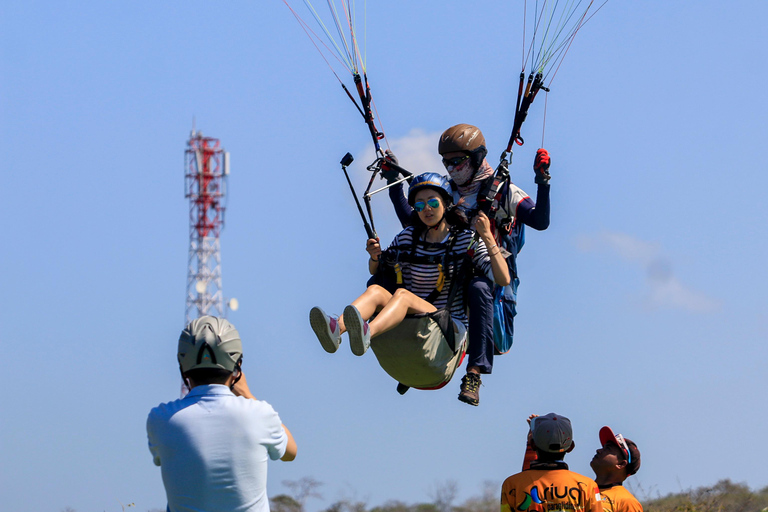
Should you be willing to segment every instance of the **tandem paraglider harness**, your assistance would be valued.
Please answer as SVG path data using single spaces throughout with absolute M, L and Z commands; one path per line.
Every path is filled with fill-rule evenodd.
M 504 219 L 496 219 L 498 211 L 503 204 L 509 191 L 510 178 L 508 168 L 509 162 L 504 155 L 500 164 L 478 193 L 478 206 L 491 220 L 492 231 L 498 245 L 506 252 L 505 257 L 509 269 L 511 280 L 510 284 L 506 286 L 493 285 L 493 307 L 494 315 L 493 326 L 495 353 L 500 354 L 506 354 L 511 348 L 513 343 L 514 329 L 514 319 L 516 315 L 517 293 L 519 282 L 516 263 L 516 259 L 525 242 L 524 225 L 516 222 L 511 217 Z
M 452 254 L 459 229 L 452 228 L 447 241 L 437 244 L 421 241 L 419 230 L 414 229 L 413 244 L 392 247 L 382 253 L 378 272 L 371 281 L 384 287 L 393 292 L 398 288 L 404 287 L 403 272 L 404 265 L 419 264 L 437 265 L 440 273 L 435 288 L 425 300 L 431 303 L 442 293 L 446 282 L 450 282 L 446 305 L 432 313 L 409 315 L 396 327 L 371 339 L 371 348 L 383 369 L 399 383 L 398 390 L 402 395 L 411 387 L 419 389 L 438 389 L 446 385 L 462 362 L 467 347 L 466 330 L 463 324 L 454 321 L 451 315 L 451 306 L 460 287 L 465 285 L 465 268 L 468 257 L 466 253 Z M 419 245 L 442 246 L 446 249 L 440 254 L 425 256 L 416 254 Z M 454 324 L 460 332 L 455 333 Z

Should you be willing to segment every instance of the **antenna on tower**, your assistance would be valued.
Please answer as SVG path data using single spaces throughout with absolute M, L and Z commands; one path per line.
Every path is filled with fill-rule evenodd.
M 236 310 L 238 306 L 237 300 L 233 298 L 225 303 L 222 288 L 220 242 L 220 235 L 224 227 L 226 183 L 229 172 L 229 154 L 222 148 L 218 139 L 204 136 L 201 131 L 197 131 L 193 117 L 193 126 L 185 153 L 185 197 L 189 199 L 189 251 L 186 306 L 186 323 L 205 315 L 211 315 L 226 318 L 228 310 Z

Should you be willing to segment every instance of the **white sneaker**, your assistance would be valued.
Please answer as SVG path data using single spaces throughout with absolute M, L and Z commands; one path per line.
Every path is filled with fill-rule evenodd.
M 370 345 L 370 335 L 369 326 L 367 322 L 363 320 L 357 308 L 353 305 L 349 305 L 344 309 L 343 316 L 345 326 L 349 335 L 351 351 L 358 356 L 362 356 L 368 349 Z
M 332 353 L 336 352 L 340 344 L 341 340 L 340 328 L 337 317 L 329 316 L 321 309 L 317 307 L 313 307 L 310 311 L 309 318 L 311 326 L 313 330 L 325 351 Z

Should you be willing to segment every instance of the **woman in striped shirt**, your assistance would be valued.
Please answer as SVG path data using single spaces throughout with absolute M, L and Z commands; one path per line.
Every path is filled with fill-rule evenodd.
M 419 225 L 409 226 L 396 236 L 387 252 L 407 252 L 416 257 L 398 266 L 403 285 L 392 293 L 380 285 L 370 285 L 363 294 L 345 308 L 341 318 L 328 315 L 317 306 L 310 311 L 310 324 L 326 352 L 333 353 L 339 348 L 342 333 L 348 332 L 352 352 L 356 355 L 363 355 L 370 345 L 370 339 L 395 327 L 409 314 L 431 313 L 448 306 L 455 323 L 463 324 L 461 331 L 465 331 L 467 320 L 461 285 L 454 295 L 452 304 L 447 304 L 453 276 L 445 275 L 448 265 L 441 265 L 449 259 L 460 260 L 469 250 L 472 263 L 481 272 L 503 287 L 510 283 L 510 274 L 501 249 L 496 244 L 491 231 L 489 219 L 482 212 L 478 215 L 474 225 L 480 239 L 472 246 L 473 230 L 454 228 L 454 234 L 446 216 L 452 203 L 452 194 L 450 186 L 444 177 L 435 173 L 425 173 L 413 179 L 408 194 L 408 202 L 418 214 Z M 369 270 L 373 275 L 378 271 L 382 252 L 378 240 L 368 239 L 366 249 L 369 254 Z M 368 320 L 375 314 L 376 318 L 368 324 Z

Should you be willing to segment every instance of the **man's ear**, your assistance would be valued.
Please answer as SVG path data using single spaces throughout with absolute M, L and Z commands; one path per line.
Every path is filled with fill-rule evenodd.
M 622 469 L 626 469 L 628 462 L 627 460 L 621 460 L 623 461 L 619 461 L 616 465 L 617 468 Z
M 571 446 L 567 449 L 565 453 L 570 453 L 575 447 L 575 442 L 572 441 Z

